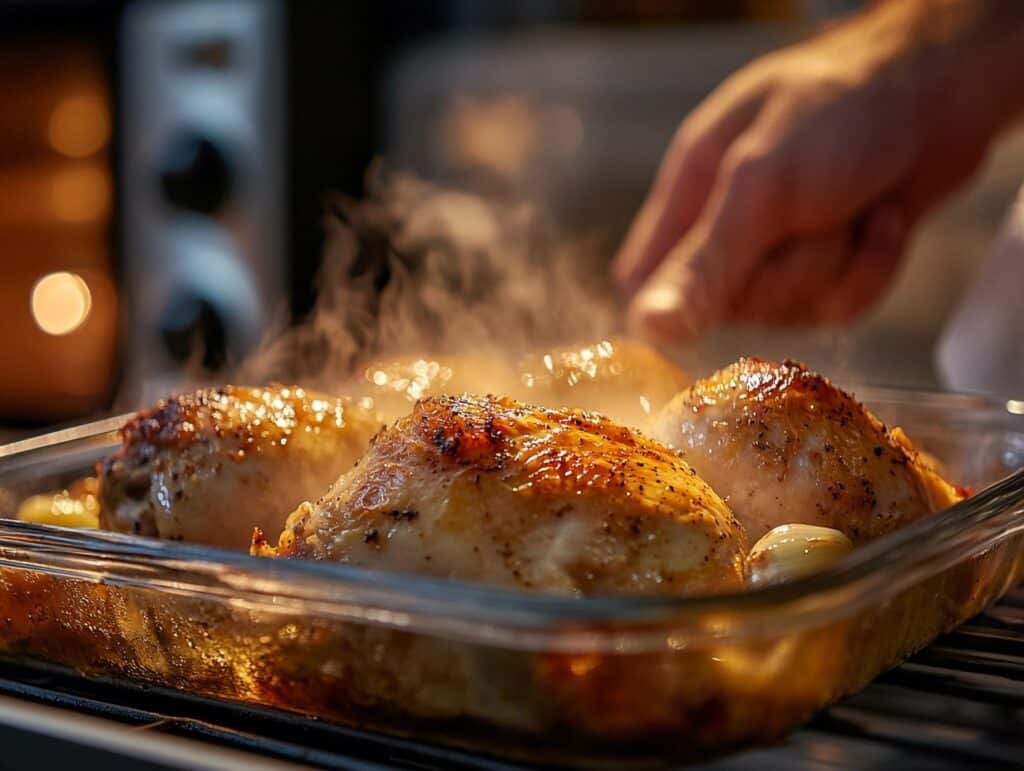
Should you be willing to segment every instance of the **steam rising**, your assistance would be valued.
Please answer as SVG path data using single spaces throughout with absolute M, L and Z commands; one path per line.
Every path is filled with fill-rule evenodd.
M 618 314 L 595 269 L 593 244 L 566 242 L 534 205 L 517 201 L 502 201 L 445 189 L 378 167 L 371 171 L 368 197 L 363 202 L 337 201 L 327 223 L 327 242 L 319 282 L 319 299 L 308 320 L 298 327 L 277 329 L 235 375 L 240 382 L 289 381 L 323 389 L 335 389 L 371 358 L 408 355 L 472 355 L 477 362 L 494 355 L 507 362 L 513 355 L 538 346 L 578 340 L 598 340 L 614 331 Z

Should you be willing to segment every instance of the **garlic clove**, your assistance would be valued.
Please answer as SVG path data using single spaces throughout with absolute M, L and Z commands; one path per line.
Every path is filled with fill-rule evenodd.
M 854 547 L 849 538 L 841 531 L 831 528 L 802 524 L 788 524 L 776 527 L 760 538 L 751 549 L 748 557 L 749 583 L 753 585 L 771 584 L 791 580 L 823 570 L 851 552 Z

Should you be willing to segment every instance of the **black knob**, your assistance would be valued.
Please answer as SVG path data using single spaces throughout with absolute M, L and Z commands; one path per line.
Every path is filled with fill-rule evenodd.
M 185 131 L 173 137 L 164 149 L 159 161 L 159 171 L 162 190 L 168 201 L 179 207 L 205 214 L 212 214 L 220 209 L 227 201 L 232 189 L 232 174 L 224 154 L 211 140 L 193 131 Z
M 209 371 L 219 370 L 227 360 L 227 341 L 224 321 L 214 305 L 205 299 L 194 295 L 182 295 L 172 299 L 165 310 L 160 322 L 160 333 L 167 351 L 174 360 L 181 365 L 197 363 Z

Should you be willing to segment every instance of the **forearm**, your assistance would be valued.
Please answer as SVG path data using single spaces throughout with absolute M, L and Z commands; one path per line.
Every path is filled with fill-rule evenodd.
M 1024 110 L 1024 3 L 1020 0 L 892 0 L 869 13 L 889 15 L 896 29 L 902 27 L 903 43 L 906 47 L 908 66 L 921 74 L 920 100 L 928 120 L 934 121 L 944 115 L 969 115 L 979 131 L 994 135 Z

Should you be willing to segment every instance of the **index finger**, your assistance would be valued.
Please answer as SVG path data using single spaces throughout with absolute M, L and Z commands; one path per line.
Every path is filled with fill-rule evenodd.
M 784 233 L 785 221 L 777 212 L 784 183 L 773 155 L 750 141 L 739 140 L 726 155 L 706 206 L 686 236 L 672 250 L 643 286 L 628 309 L 628 324 L 637 333 L 664 342 L 695 337 L 727 317 L 733 298 L 746 284 L 757 262 L 776 245 Z
M 613 272 L 618 284 L 627 295 L 634 294 L 678 241 L 682 238 L 698 218 L 712 188 L 722 159 L 730 144 L 749 124 L 760 109 L 762 98 L 757 90 L 747 94 L 748 87 L 741 81 L 734 79 L 726 82 L 690 114 L 674 136 L 660 166 L 651 190 L 636 217 L 613 263 Z

